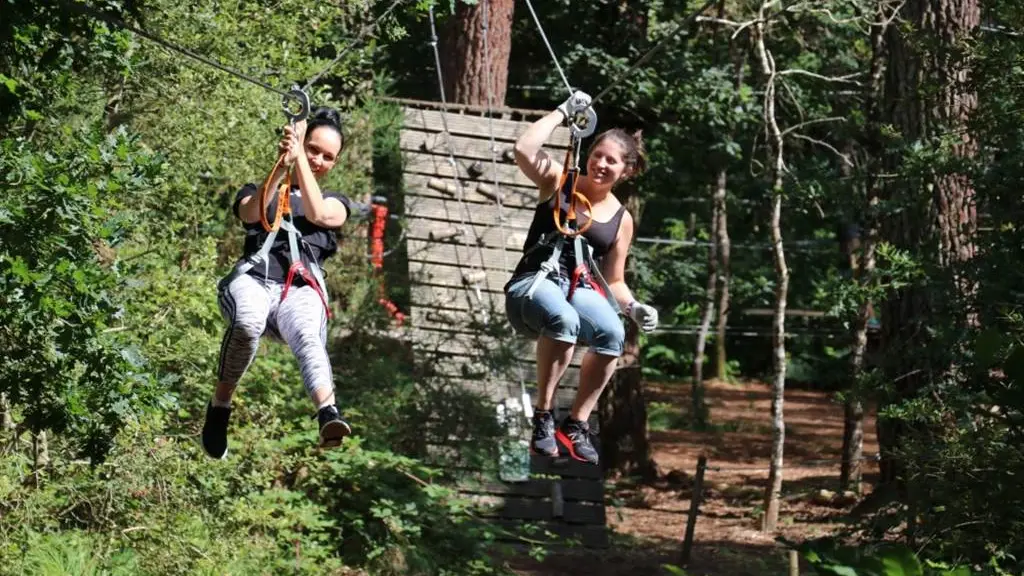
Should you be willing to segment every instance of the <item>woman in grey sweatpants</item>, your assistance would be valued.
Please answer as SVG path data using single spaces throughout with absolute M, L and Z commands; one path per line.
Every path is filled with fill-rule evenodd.
M 344 144 L 338 112 L 328 109 L 320 109 L 312 114 L 308 125 L 303 121 L 287 127 L 279 146 L 279 153 L 285 156 L 283 166 L 270 176 L 269 190 L 277 190 L 290 165 L 293 170 L 289 196 L 293 225 L 302 236 L 297 243 L 301 266 L 293 262 L 289 235 L 284 222 L 270 246 L 264 247 L 268 234 L 261 220 L 258 187 L 249 183 L 236 194 L 233 210 L 242 222 L 245 233 L 244 254 L 237 267 L 218 284 L 218 303 L 228 325 L 221 346 L 216 390 L 208 406 L 202 436 L 203 447 L 212 458 L 225 458 L 227 453 L 227 429 L 231 411 L 231 399 L 238 382 L 255 358 L 260 338 L 266 335 L 289 346 L 297 359 L 306 389 L 316 407 L 320 427 L 319 442 L 322 447 L 337 446 L 352 430 L 341 417 L 335 404 L 331 366 L 326 347 L 327 296 L 321 273 L 323 262 L 337 251 L 335 232 L 349 217 L 348 200 L 339 194 L 322 192 L 317 182 L 335 165 Z M 274 222 L 277 210 L 277 197 L 275 193 L 267 203 L 266 222 Z

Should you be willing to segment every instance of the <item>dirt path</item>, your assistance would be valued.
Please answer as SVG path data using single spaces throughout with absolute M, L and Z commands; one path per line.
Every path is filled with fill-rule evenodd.
M 770 398 L 768 385 L 755 382 L 736 384 L 709 382 L 706 390 L 713 424 L 709 432 L 695 432 L 682 429 L 680 406 L 689 406 L 689 385 L 679 384 L 653 385 L 649 387 L 652 450 L 662 476 L 654 485 L 632 485 L 622 482 L 610 483 L 605 494 L 609 526 L 614 532 L 612 548 L 599 552 L 559 552 L 548 557 L 543 563 L 525 562 L 515 566 L 519 574 L 534 576 L 561 574 L 612 575 L 663 574 L 662 563 L 677 563 L 690 502 L 692 479 L 701 452 L 708 457 L 705 498 L 697 524 L 690 565 L 686 567 L 688 576 L 764 576 L 785 573 L 785 550 L 777 545 L 773 536 L 758 531 L 770 452 Z M 819 461 L 840 459 L 844 410 L 825 393 L 790 389 L 786 394 L 786 464 L 779 534 L 793 541 L 822 536 L 837 530 L 839 517 L 855 503 L 838 495 L 832 502 L 824 502 L 820 490 L 837 490 L 839 464 Z M 865 423 L 865 455 L 877 452 L 872 416 Z M 864 463 L 867 481 L 878 471 L 875 463 Z

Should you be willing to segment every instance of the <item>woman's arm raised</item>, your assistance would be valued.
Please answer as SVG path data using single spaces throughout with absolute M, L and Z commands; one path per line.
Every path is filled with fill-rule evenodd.
M 559 180 L 562 170 L 561 164 L 550 157 L 542 148 L 544 144 L 556 128 L 561 124 L 565 117 L 560 111 L 555 110 L 529 126 L 516 142 L 514 148 L 516 162 L 521 171 L 540 189 L 540 201 L 545 200 L 553 194 Z

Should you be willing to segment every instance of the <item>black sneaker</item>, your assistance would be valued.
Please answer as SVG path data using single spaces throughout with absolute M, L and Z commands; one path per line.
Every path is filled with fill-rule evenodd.
M 209 456 L 216 459 L 225 459 L 227 454 L 227 429 L 231 411 L 231 407 L 218 407 L 208 403 L 202 434 L 202 442 L 204 449 Z
M 598 464 L 599 456 L 597 451 L 590 442 L 589 426 L 587 422 L 575 420 L 570 417 L 566 417 L 558 428 L 555 434 L 557 440 L 567 451 L 572 458 L 576 460 L 593 464 Z
M 335 406 L 331 405 L 319 410 L 317 416 L 320 428 L 319 437 L 321 448 L 330 448 L 338 446 L 342 443 L 343 438 L 351 434 L 351 429 L 348 423 L 340 416 L 339 412 Z
M 532 451 L 537 454 L 554 457 L 558 455 L 558 449 L 555 438 L 555 427 L 554 418 L 551 411 L 541 411 L 534 408 L 532 438 L 530 446 Z

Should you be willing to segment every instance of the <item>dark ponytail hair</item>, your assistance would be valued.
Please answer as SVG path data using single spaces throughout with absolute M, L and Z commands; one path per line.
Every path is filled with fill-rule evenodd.
M 318 107 L 312 111 L 307 122 L 306 135 L 307 140 L 316 128 L 327 127 L 334 129 L 341 137 L 342 149 L 344 148 L 345 140 L 344 133 L 342 129 L 342 122 L 340 113 L 335 109 L 327 107 Z
M 642 138 L 642 130 L 638 129 L 631 134 L 620 128 L 614 128 L 605 131 L 597 136 L 590 147 L 588 154 L 605 139 L 611 139 L 620 145 L 624 151 L 624 161 L 629 171 L 620 181 L 639 175 L 647 169 L 647 157 Z

